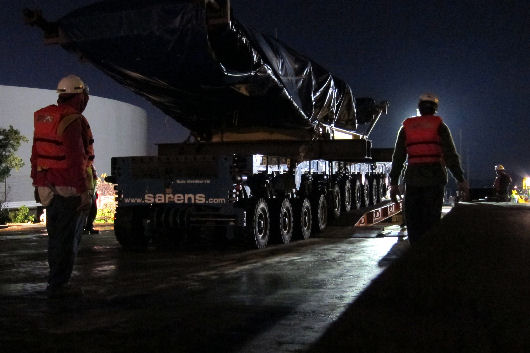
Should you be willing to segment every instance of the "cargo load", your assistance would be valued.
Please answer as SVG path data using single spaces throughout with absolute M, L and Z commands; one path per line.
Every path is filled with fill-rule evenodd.
M 143 97 L 189 130 L 200 140 L 211 140 L 212 135 L 232 131 L 242 132 L 267 131 L 298 139 L 329 138 L 329 129 L 333 127 L 353 132 L 362 124 L 371 123 L 380 112 L 373 99 L 354 97 L 348 84 L 315 62 L 276 39 L 244 25 L 231 15 L 226 2 L 197 1 L 183 0 L 156 0 L 147 2 L 143 0 L 115 0 L 100 2 L 75 10 L 55 22 L 59 42 L 65 49 L 75 52 L 118 82 Z

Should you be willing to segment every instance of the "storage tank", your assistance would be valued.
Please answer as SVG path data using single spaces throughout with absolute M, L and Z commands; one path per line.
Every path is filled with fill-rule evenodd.
M 110 173 L 110 162 L 111 156 L 148 155 L 147 117 L 145 110 L 127 103 L 95 96 L 91 96 L 84 114 L 87 118 L 93 131 L 95 139 L 94 146 L 96 155 L 95 166 L 99 176 L 103 173 Z M 13 170 L 10 177 L 0 187 L 0 202 L 8 201 L 10 207 L 16 207 L 20 205 L 33 206 L 34 200 L 32 182 L 30 175 L 30 161 L 33 131 L 33 112 L 42 107 L 56 103 L 57 93 L 53 90 L 0 85 L 0 104 L 1 128 L 7 128 L 11 125 L 30 141 L 22 144 L 16 154 L 23 159 L 25 166 L 18 171 Z

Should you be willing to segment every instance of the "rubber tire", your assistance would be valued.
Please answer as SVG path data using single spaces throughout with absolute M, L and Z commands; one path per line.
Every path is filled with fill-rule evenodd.
M 355 178 L 354 180 L 353 178 L 352 206 L 353 209 L 360 209 L 362 206 L 363 193 L 363 189 L 361 183 L 359 179 Z
M 365 181 L 362 186 L 362 198 L 361 207 L 363 207 L 364 208 L 369 206 L 370 204 L 370 185 L 368 179 L 365 179 Z
M 124 250 L 141 251 L 145 251 L 150 240 L 146 237 L 143 222 L 143 213 L 141 209 L 137 207 L 118 207 L 116 211 L 114 226 L 114 231 L 116 239 Z
M 294 224 L 293 219 L 293 208 L 289 199 L 284 197 L 280 202 L 276 204 L 272 211 L 271 222 L 271 229 L 274 240 L 278 242 L 283 244 L 287 244 L 291 241 L 293 234 L 293 228 Z
M 270 236 L 270 215 L 267 202 L 263 197 L 251 204 L 247 214 L 250 215 L 246 230 L 246 238 L 252 245 L 254 247 L 258 249 L 265 248 L 268 244 Z
M 377 195 L 379 194 L 377 177 L 372 177 L 371 176 L 369 186 L 370 184 L 369 197 L 370 206 L 373 206 L 377 204 L 379 196 Z
M 342 211 L 347 212 L 351 211 L 352 205 L 352 198 L 353 200 L 352 193 L 352 188 L 351 183 L 349 179 L 346 179 L 342 191 L 341 197 L 342 203 Z
M 300 239 L 305 240 L 310 238 L 312 229 L 312 215 L 311 204 L 308 198 L 304 198 L 304 199 L 298 202 L 295 208 L 294 227 L 294 235 L 296 239 Z
M 388 191 L 387 189 L 387 185 L 386 184 L 383 180 L 384 179 L 380 179 L 379 190 L 379 202 L 380 202 L 385 199 L 386 196 Z
M 330 193 L 330 197 L 331 207 L 328 208 L 330 212 L 330 217 L 331 215 L 332 219 L 336 219 L 340 217 L 341 213 L 342 206 L 341 197 L 341 193 L 340 188 L 338 184 L 334 184 L 332 188 Z
M 313 225 L 313 230 L 316 232 L 320 232 L 324 231 L 327 226 L 328 220 L 328 208 L 325 194 L 320 194 L 314 201 L 312 205 Z

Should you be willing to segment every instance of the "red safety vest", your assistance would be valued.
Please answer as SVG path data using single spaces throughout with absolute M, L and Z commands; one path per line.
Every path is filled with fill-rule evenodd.
M 417 116 L 419 117 L 408 118 L 403 123 L 406 139 L 406 145 L 409 164 L 416 164 L 439 163 L 442 161 L 442 150 L 440 144 L 440 138 L 438 134 L 438 131 L 442 121 L 441 117 L 437 116 Z
M 59 106 L 55 105 L 51 105 L 34 112 L 34 144 L 36 149 L 37 157 L 36 165 L 39 170 L 54 168 L 61 169 L 68 168 L 63 140 L 63 132 L 70 123 L 81 117 L 81 114 L 71 107 L 64 105 Z

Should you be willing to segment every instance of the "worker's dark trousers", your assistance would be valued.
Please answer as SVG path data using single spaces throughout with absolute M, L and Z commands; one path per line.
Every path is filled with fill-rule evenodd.
M 86 215 L 76 210 L 80 204 L 80 197 L 63 197 L 56 194 L 46 210 L 48 238 L 48 260 L 50 272 L 48 282 L 49 288 L 56 288 L 66 284 L 69 280 L 73 270 L 74 261 L 77 254 L 81 238 L 81 234 L 85 221 Z
M 443 201 L 444 185 L 424 186 L 414 186 L 406 185 L 405 197 L 404 201 L 405 205 L 404 209 L 409 241 L 413 245 L 422 240 L 424 234 L 431 228 L 440 222 Z
M 93 228 L 93 224 L 97 215 L 97 206 L 96 199 L 94 196 L 89 212 L 88 210 L 87 220 L 86 218 L 85 230 L 92 230 Z
M 496 195 L 497 197 L 497 201 L 500 202 L 505 202 L 510 201 L 510 194 L 508 190 L 506 189 L 507 190 L 502 190 L 498 191 Z

